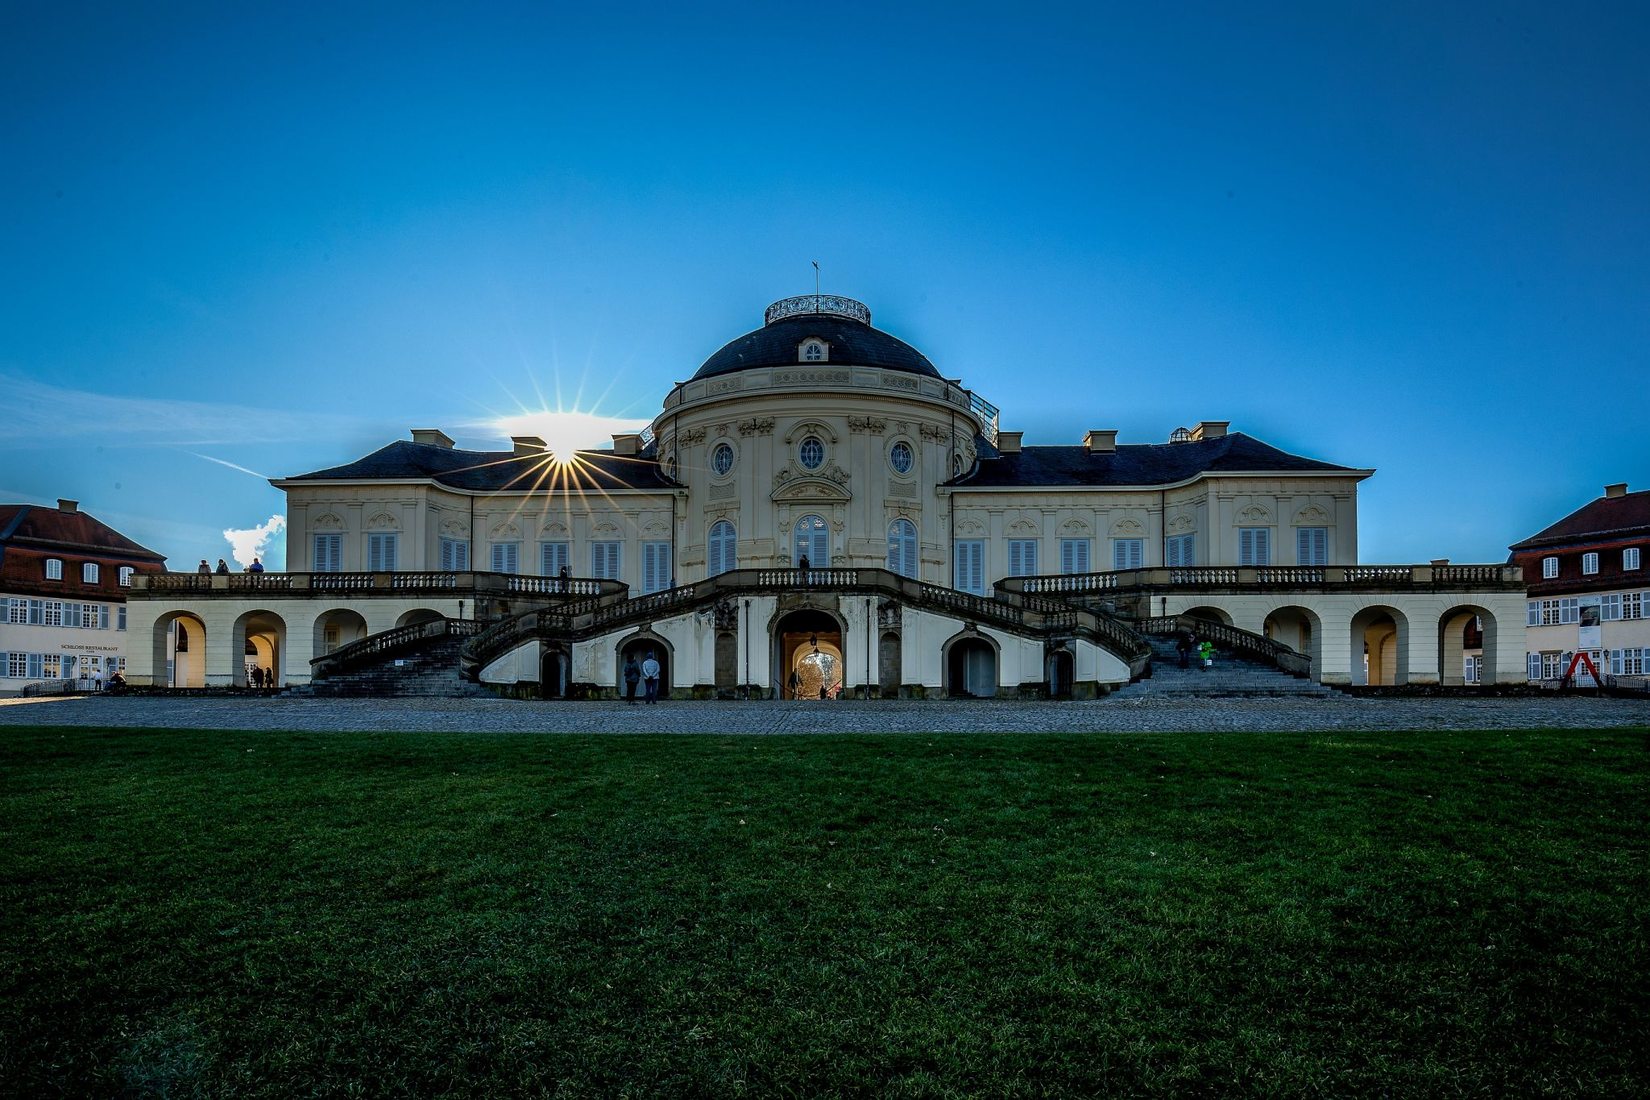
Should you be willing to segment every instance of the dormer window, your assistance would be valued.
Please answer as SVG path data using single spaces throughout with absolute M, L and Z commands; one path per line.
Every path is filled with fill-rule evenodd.
M 63 576 L 63 560 L 55 558 L 47 558 L 44 563 L 45 577 L 48 580 L 61 580 Z
M 799 361 L 808 363 L 828 362 L 828 352 L 829 346 L 824 340 L 816 338 L 809 338 L 801 343 L 799 347 Z

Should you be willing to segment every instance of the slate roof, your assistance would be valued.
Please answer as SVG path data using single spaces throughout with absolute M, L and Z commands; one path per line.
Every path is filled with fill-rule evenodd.
M 692 378 L 696 380 L 752 368 L 776 366 L 857 365 L 876 367 L 939 378 L 940 374 L 926 357 L 903 341 L 852 318 L 823 313 L 788 316 L 731 341 L 706 360 Z M 798 359 L 798 346 L 809 336 L 819 337 L 830 344 L 828 364 L 801 364 Z
M 27 546 L 39 550 L 57 549 L 158 562 L 165 562 L 164 556 L 137 543 L 83 511 L 66 512 L 57 507 L 26 504 L 0 505 L 0 547 L 7 545 Z
M 664 477 L 651 451 L 638 456 L 619 456 L 610 451 L 578 451 L 576 465 L 545 464 L 545 453 L 518 455 L 511 451 L 469 451 L 398 440 L 352 463 L 274 481 L 275 485 L 287 481 L 376 479 L 428 479 L 455 489 L 490 492 L 575 487 L 586 490 L 611 490 L 622 489 L 667 490 L 678 486 Z
M 1650 534 L 1650 491 L 1638 491 L 1615 497 L 1602 497 L 1594 500 L 1540 532 L 1509 547 L 1514 551 L 1572 543 L 1628 537 L 1638 534 Z
M 1213 439 L 1169 444 L 1120 444 L 1113 453 L 1090 454 L 1084 446 L 1027 446 L 1019 452 L 992 457 L 985 450 L 976 470 L 947 483 L 958 488 L 1008 487 L 1072 487 L 1151 486 L 1181 483 L 1200 474 L 1245 473 L 1326 473 L 1368 476 L 1369 472 L 1290 454 L 1240 432 Z

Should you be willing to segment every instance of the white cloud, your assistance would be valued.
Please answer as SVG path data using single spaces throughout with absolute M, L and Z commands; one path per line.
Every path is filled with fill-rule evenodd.
M 264 524 L 248 529 L 225 529 L 222 534 L 231 545 L 233 559 L 242 566 L 249 566 L 255 558 L 262 558 L 266 552 L 270 541 L 286 527 L 283 515 L 273 515 Z
M 545 410 L 500 417 L 491 420 L 471 422 L 465 426 L 475 430 L 497 433 L 507 438 L 515 436 L 536 436 L 544 440 L 553 454 L 566 456 L 579 449 L 598 449 L 611 445 L 611 435 L 639 431 L 651 422 L 646 419 L 610 417 L 576 410 L 560 411 Z

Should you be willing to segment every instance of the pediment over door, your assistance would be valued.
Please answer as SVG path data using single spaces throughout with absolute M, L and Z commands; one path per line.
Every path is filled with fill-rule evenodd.
M 829 480 L 814 478 L 793 478 L 774 488 L 769 498 L 776 503 L 839 503 L 851 500 L 851 493 L 843 486 Z

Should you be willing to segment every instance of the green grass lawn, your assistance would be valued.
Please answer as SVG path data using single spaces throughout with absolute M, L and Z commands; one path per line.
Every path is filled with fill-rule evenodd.
M 1646 732 L 720 738 L 228 733 L 30 729 L 0 733 L 0 1095 L 234 1096 L 449 1094 L 1035 1094 L 1108 1092 L 1484 1094 L 1642 1094 L 1650 1085 L 1650 1002 L 1646 989 L 1650 798 Z

